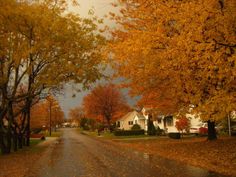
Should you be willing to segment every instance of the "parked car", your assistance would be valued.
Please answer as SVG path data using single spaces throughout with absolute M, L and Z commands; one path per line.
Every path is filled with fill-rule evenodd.
M 190 131 L 189 131 L 191 134 L 200 135 L 198 134 L 205 135 L 208 133 L 208 127 L 207 123 L 201 123 L 195 126 L 190 127 Z

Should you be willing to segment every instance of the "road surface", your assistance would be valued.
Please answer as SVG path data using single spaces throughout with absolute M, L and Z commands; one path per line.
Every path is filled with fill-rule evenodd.
M 30 177 L 36 176 L 39 177 L 219 177 L 224 175 L 222 175 L 210 172 L 202 169 L 177 162 L 168 160 L 167 159 L 131 150 L 120 146 L 115 143 L 111 143 L 92 138 L 86 135 L 81 134 L 75 129 L 66 128 L 68 129 L 63 129 L 63 136 L 50 146 L 43 156 L 38 161 L 32 168 L 28 175 Z

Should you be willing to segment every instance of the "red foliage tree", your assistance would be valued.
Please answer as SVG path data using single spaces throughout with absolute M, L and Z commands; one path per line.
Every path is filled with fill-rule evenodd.
M 123 95 L 122 94 L 114 84 L 108 84 L 106 85 L 99 85 L 95 88 L 85 97 L 84 96 L 83 103 L 84 109 L 86 116 L 91 118 L 95 118 L 95 119 L 103 122 L 106 121 L 109 128 L 110 128 L 111 121 L 115 120 L 121 116 L 129 110 L 129 107 Z
M 175 125 L 178 131 L 182 132 L 183 134 L 183 130 L 184 131 L 188 132 L 190 127 L 190 123 L 189 119 L 186 118 L 186 117 L 182 117 L 180 118 L 176 121 L 176 125 Z

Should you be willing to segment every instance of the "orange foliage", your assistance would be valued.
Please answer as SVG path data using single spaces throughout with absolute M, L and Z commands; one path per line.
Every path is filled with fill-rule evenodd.
M 175 125 L 178 131 L 184 132 L 182 131 L 184 131 L 188 132 L 190 127 L 190 123 L 189 119 L 186 118 L 186 117 L 182 117 L 180 118 L 176 121 L 176 125 Z
M 47 100 L 42 101 L 32 107 L 31 114 L 31 126 L 32 128 L 36 128 L 49 127 L 50 111 L 50 105 L 51 107 L 51 120 L 52 126 L 56 126 L 58 124 L 62 123 L 64 119 L 64 113 L 63 113 L 57 100 L 50 96 Z
M 105 86 L 100 85 L 93 89 L 90 94 L 87 95 L 83 100 L 83 104 L 86 116 L 90 118 L 93 118 L 102 122 L 107 121 L 108 125 L 109 125 L 111 121 L 115 121 L 118 117 L 119 118 L 126 113 L 129 109 L 129 107 L 126 102 L 124 97 L 121 93 L 116 87 L 116 86 L 112 84 L 107 84 L 109 85 L 103 85 Z
M 76 107 L 72 109 L 70 109 L 69 114 L 69 119 L 73 120 L 77 120 L 83 118 L 84 116 L 84 112 L 82 107 Z
M 160 107 L 164 106 L 164 110 L 168 112 L 168 105 L 173 109 L 178 108 L 188 113 L 190 103 L 196 106 L 194 111 L 201 112 L 201 118 L 205 121 L 218 121 L 225 118 L 225 116 L 236 108 L 236 89 L 235 85 L 236 75 L 236 50 L 235 15 L 232 15 L 236 10 L 235 0 L 222 1 L 202 0 L 185 0 L 181 1 L 169 0 L 119 0 L 122 9 L 120 14 L 111 17 L 121 26 L 112 31 L 113 37 L 107 48 L 106 53 L 111 64 L 116 71 L 116 75 L 127 79 L 125 85 L 131 89 L 133 95 L 140 95 L 144 97 L 141 101 L 156 106 L 161 103 Z
M 137 106 L 142 108 L 143 107 L 154 108 L 158 110 L 158 114 L 163 114 L 167 115 L 175 113 L 177 110 L 178 109 L 176 105 L 177 105 L 171 98 L 165 97 L 160 96 L 161 93 L 157 92 L 155 92 L 149 91 L 151 92 L 147 92 L 142 95 L 141 99 L 137 102 Z
M 33 106 L 31 110 L 31 128 L 42 128 L 42 127 L 47 125 L 48 117 L 48 107 L 46 102 L 44 101 L 42 102 L 41 102 Z

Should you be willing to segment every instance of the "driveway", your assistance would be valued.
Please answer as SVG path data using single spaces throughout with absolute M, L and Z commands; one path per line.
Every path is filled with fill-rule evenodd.
M 162 158 L 158 156 L 153 156 L 128 149 L 120 146 L 114 142 L 104 141 L 92 138 L 86 135 L 79 134 L 76 129 L 66 128 L 68 129 L 63 129 L 63 136 L 53 143 L 44 154 L 32 168 L 29 172 L 27 176 L 52 177 L 81 177 L 79 176 L 88 177 L 121 177 L 125 176 L 130 177 L 193 177 L 217 177 L 224 176 L 216 173 L 206 171 L 206 170 Z

